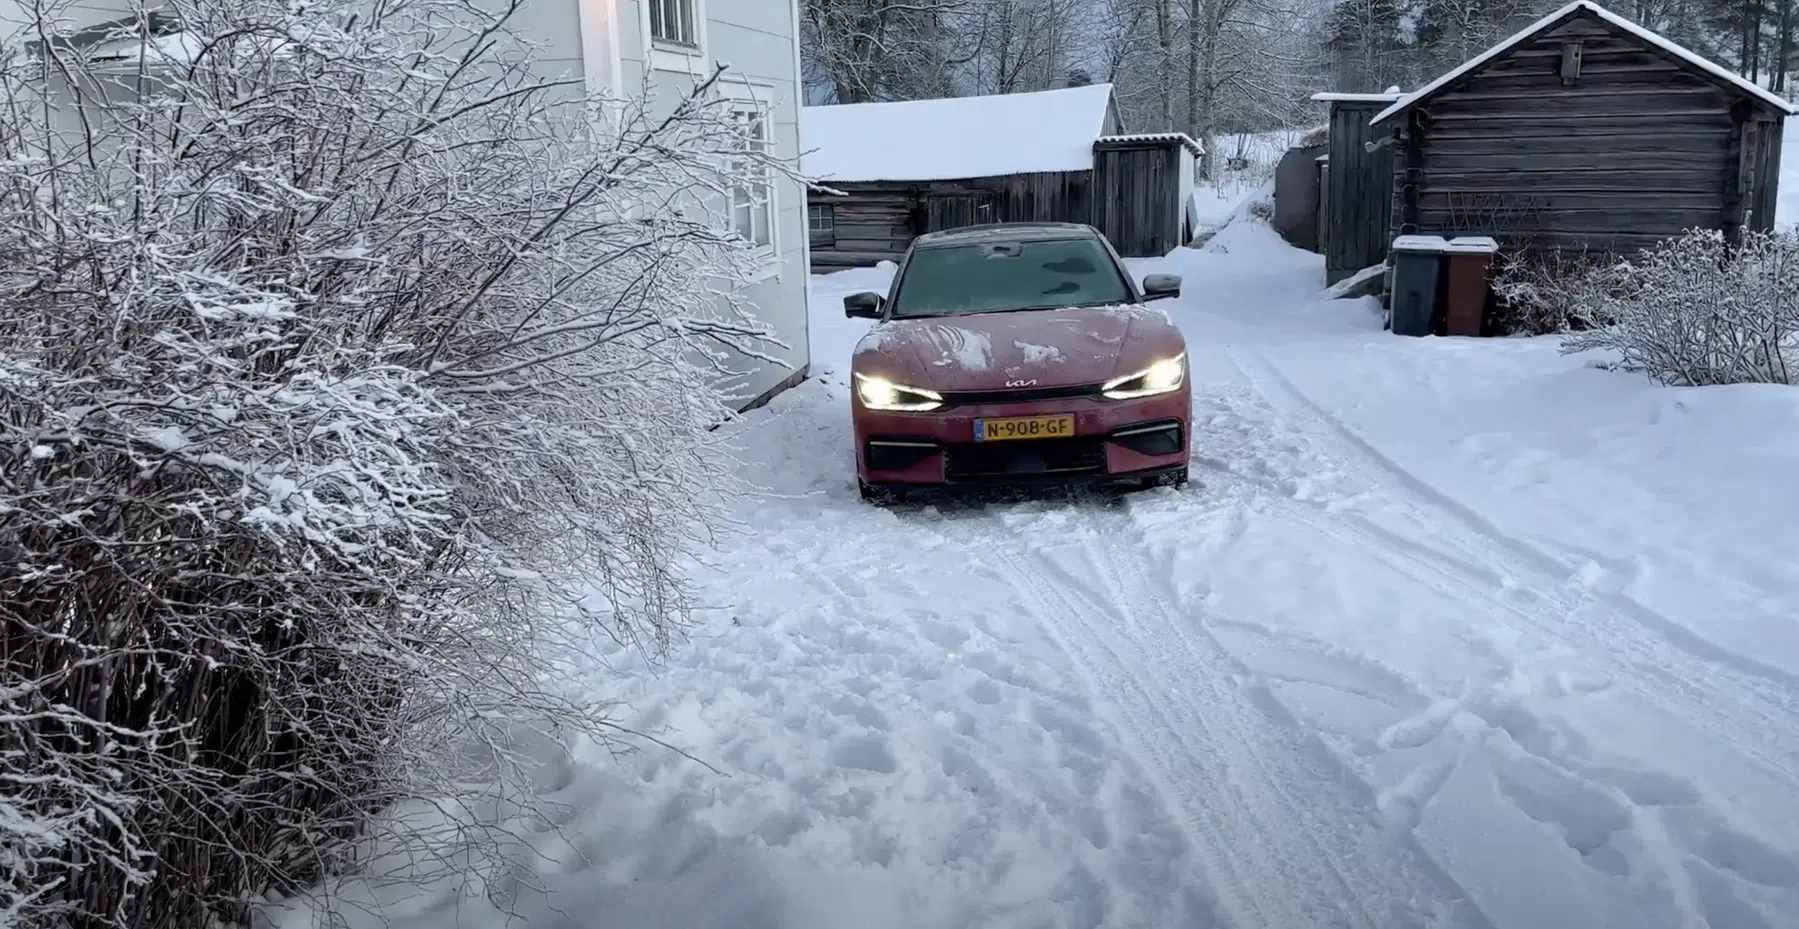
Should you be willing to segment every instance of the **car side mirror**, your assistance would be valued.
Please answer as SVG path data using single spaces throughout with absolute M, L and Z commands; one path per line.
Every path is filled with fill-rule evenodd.
M 876 293 L 870 292 L 861 292 L 843 297 L 843 302 L 846 318 L 863 318 L 876 319 L 880 318 L 884 305 L 884 297 Z
M 1178 297 L 1181 292 L 1182 279 L 1180 275 L 1160 273 L 1146 275 L 1143 281 L 1142 287 L 1144 299 L 1148 301 Z

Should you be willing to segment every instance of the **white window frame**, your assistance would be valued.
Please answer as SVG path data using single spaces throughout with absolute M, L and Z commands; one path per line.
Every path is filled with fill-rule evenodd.
M 709 76 L 710 72 L 706 51 L 708 37 L 706 0 L 641 0 L 639 7 L 640 29 L 650 68 L 654 70 L 681 73 L 698 77 Z M 688 7 L 693 18 L 691 41 L 683 42 L 655 37 L 651 24 L 652 9 L 660 5 L 663 9 Z
M 758 204 L 765 211 L 766 242 L 758 244 L 758 251 L 764 259 L 764 269 L 757 281 L 779 278 L 782 270 L 781 256 L 779 176 L 771 169 L 763 168 L 764 182 L 759 204 L 752 190 L 748 204 L 751 235 L 755 230 L 755 211 Z M 773 153 L 775 149 L 773 91 L 770 87 L 734 82 L 721 81 L 719 85 L 725 97 L 730 101 L 733 112 L 745 120 L 746 128 L 753 119 L 761 124 L 763 151 Z M 727 228 L 738 232 L 740 202 L 734 190 L 726 196 L 725 211 Z

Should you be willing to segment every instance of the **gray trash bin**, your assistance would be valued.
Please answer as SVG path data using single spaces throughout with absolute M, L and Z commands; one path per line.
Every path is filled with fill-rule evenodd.
M 1401 235 L 1392 242 L 1390 253 L 1393 269 L 1393 280 L 1389 306 L 1390 329 L 1395 334 L 1409 336 L 1427 336 L 1433 334 L 1439 310 L 1438 301 L 1439 286 L 1443 276 L 1448 243 L 1443 237 L 1432 235 Z

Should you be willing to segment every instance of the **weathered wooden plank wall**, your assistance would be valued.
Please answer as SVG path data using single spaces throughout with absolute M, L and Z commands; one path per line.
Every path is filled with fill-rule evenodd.
M 1179 190 L 1179 161 L 1183 151 L 1178 145 L 1151 143 L 1103 144 L 1096 148 L 1091 217 L 1077 221 L 1089 222 L 1106 236 L 1122 257 L 1162 256 L 1184 243 L 1182 235 L 1184 224 L 1183 206 L 1171 191 Z
M 1387 234 L 1393 178 L 1393 150 L 1387 145 L 1370 152 L 1366 146 L 1389 135 L 1388 126 L 1370 127 L 1369 120 L 1388 105 L 1384 101 L 1336 100 L 1330 103 L 1328 154 L 1330 163 L 1324 200 L 1331 204 L 1329 228 L 1321 232 L 1325 247 L 1327 283 L 1331 284 L 1384 260 L 1391 237 Z
M 920 233 L 981 223 L 1046 221 L 1085 222 L 1089 211 L 1088 191 L 1091 185 L 1090 171 L 1041 172 L 961 180 L 922 182 L 914 186 L 914 195 L 924 202 L 965 199 L 990 205 L 986 211 L 966 212 L 954 208 L 940 209 L 932 214 L 941 218 L 935 223 L 929 223 Z
M 845 196 L 811 193 L 809 205 L 832 204 L 835 228 L 832 238 L 814 238 L 811 251 L 812 270 L 821 272 L 899 259 L 916 235 L 975 224 L 997 222 L 1065 222 L 1091 224 L 1105 233 L 1122 256 L 1161 256 L 1184 243 L 1185 205 L 1180 202 L 1182 142 L 1170 139 L 1109 140 L 1096 144 L 1093 170 L 1029 173 L 969 179 L 908 182 L 828 182 Z
M 1510 51 L 1458 84 L 1419 104 L 1407 120 L 1406 138 L 1396 162 L 1388 234 L 1494 235 L 1510 250 L 1566 248 L 1618 251 L 1639 248 L 1696 227 L 1733 231 L 1746 212 L 1751 228 L 1770 222 L 1778 168 L 1779 120 L 1763 128 L 1745 97 L 1696 74 L 1689 66 L 1591 17 L 1581 15 Z M 1567 85 L 1561 75 L 1564 46 L 1576 41 L 1581 49 L 1578 76 Z
M 1746 228 L 1763 232 L 1772 231 L 1777 207 L 1785 119 L 1759 115 L 1755 122 L 1757 145 L 1753 206 Z

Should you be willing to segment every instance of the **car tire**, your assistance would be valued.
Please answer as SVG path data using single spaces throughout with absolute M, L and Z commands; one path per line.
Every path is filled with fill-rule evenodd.
M 896 495 L 890 490 L 873 486 L 859 479 L 858 484 L 860 495 L 863 501 L 878 507 L 887 507 L 896 502 Z
M 1179 489 L 1185 487 L 1189 481 L 1189 471 L 1185 467 L 1162 474 L 1155 481 L 1156 485 Z

